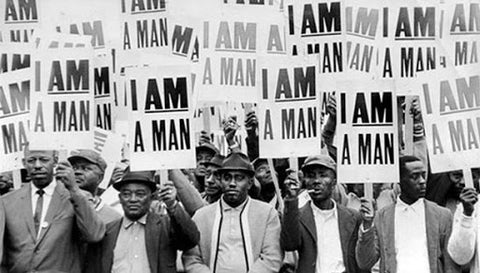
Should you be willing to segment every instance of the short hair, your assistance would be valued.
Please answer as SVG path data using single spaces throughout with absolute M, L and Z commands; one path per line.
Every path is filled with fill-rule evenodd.
M 404 156 L 400 156 L 399 165 L 400 177 L 400 181 L 402 178 L 402 174 L 405 174 L 406 170 L 407 172 L 406 165 L 407 163 L 419 161 L 422 162 L 421 159 L 415 156 L 411 155 L 402 155 Z

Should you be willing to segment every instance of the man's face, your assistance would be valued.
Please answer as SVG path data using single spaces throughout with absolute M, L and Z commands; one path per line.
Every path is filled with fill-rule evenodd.
M 56 165 L 58 160 L 53 151 L 31 151 L 27 150 L 25 153 L 25 157 L 23 162 L 28 174 L 32 181 L 35 186 L 39 188 L 43 188 L 47 186 L 52 182 L 54 175 L 54 169 Z
M 465 183 L 463 174 L 464 173 L 460 170 L 456 171 L 453 171 L 448 173 L 449 178 L 452 183 L 452 185 L 451 189 L 452 193 L 455 198 L 459 198 L 461 192 L 465 186 Z
M 222 190 L 221 178 L 217 171 L 220 168 L 212 165 L 208 165 L 206 169 L 205 182 L 205 193 L 210 196 L 221 194 Z
M 426 172 L 425 167 L 421 161 L 412 161 L 414 162 L 409 162 L 405 164 L 405 173 L 401 173 L 401 181 L 400 185 L 401 189 L 401 194 L 414 202 L 420 198 L 422 198 L 425 196 L 426 188 L 426 180 L 425 182 Z
M 267 184 L 272 183 L 273 183 L 273 178 L 272 180 L 271 172 L 269 166 L 267 162 L 262 162 L 255 170 L 255 178 L 259 181 L 262 186 L 262 187 Z
M 453 183 L 452 187 L 453 195 L 458 198 L 461 192 L 465 186 L 465 182 L 463 174 L 463 172 L 459 170 L 457 171 L 453 171 L 448 173 L 449 178 L 452 183 Z M 478 190 L 479 186 L 480 174 L 480 168 L 473 168 L 471 170 L 473 183 L 475 188 Z
M 227 171 L 222 173 L 221 180 L 222 185 L 224 194 L 223 197 L 225 202 L 231 206 L 234 207 L 238 206 L 246 200 L 248 194 L 248 190 L 249 190 L 253 183 L 252 177 L 249 176 L 246 172 L 240 171 Z
M 125 216 L 129 219 L 133 221 L 137 220 L 147 213 L 149 210 L 152 199 L 152 193 L 149 187 L 143 184 L 139 183 L 129 183 L 122 186 L 120 190 L 119 196 L 120 202 L 124 211 Z
M 206 172 L 206 168 L 204 164 L 210 161 L 214 155 L 212 152 L 207 150 L 201 149 L 200 151 L 199 149 L 196 155 L 196 161 L 197 165 L 195 171 L 195 175 L 200 176 L 205 176 Z
M 311 198 L 314 202 L 320 202 L 331 198 L 331 196 L 336 184 L 336 176 L 334 171 L 324 166 L 319 165 L 315 165 L 305 169 L 304 176 L 304 183 L 308 191 Z
M 85 190 L 93 194 L 97 188 L 97 185 L 102 181 L 103 177 L 103 173 L 97 165 L 90 162 L 85 159 L 77 158 L 72 162 L 72 166 L 74 170 L 75 176 L 75 180 L 81 189 Z

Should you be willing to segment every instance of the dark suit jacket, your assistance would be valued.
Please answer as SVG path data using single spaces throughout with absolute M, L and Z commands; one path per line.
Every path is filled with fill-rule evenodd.
M 316 228 L 312 209 L 310 205 L 311 201 L 298 210 L 298 198 L 291 200 L 285 199 L 285 205 L 284 216 L 282 220 L 281 243 L 285 251 L 298 251 L 299 255 L 298 267 L 297 272 L 306 273 L 315 273 L 317 257 L 317 239 Z M 356 211 L 337 204 L 339 232 L 344 263 L 347 273 L 366 272 L 370 271 L 361 271 L 357 265 L 355 257 L 355 248 L 357 240 L 359 226 L 361 223 L 361 215 Z
M 196 226 L 184 209 L 180 205 L 176 205 L 173 211 L 169 213 L 170 215 L 165 214 L 161 215 L 150 212 L 147 216 L 145 231 L 145 244 L 151 273 L 176 273 L 176 260 L 177 250 L 186 250 L 192 248 L 198 243 L 200 236 L 199 232 Z M 100 273 L 111 272 L 113 261 L 114 250 L 123 219 L 122 218 L 107 224 L 107 230 L 104 238 L 101 242 L 89 245 L 86 257 L 86 273 Z
M 361 233 L 356 250 L 356 254 L 359 265 L 363 268 L 370 268 L 380 259 L 380 272 L 395 273 L 397 267 L 395 245 L 395 203 L 378 211 L 374 221 L 374 226 L 366 232 Z M 452 223 L 452 217 L 451 212 L 447 209 L 439 206 L 432 202 L 425 200 L 425 209 L 427 240 L 430 270 L 432 273 L 455 272 L 460 272 L 458 267 L 451 259 L 447 251 L 447 244 L 451 233 Z
M 36 238 L 33 217 L 31 195 L 31 185 L 29 184 L 0 198 L 0 258 L 2 258 L 2 267 L 4 272 L 25 272 L 33 270 L 48 272 L 64 272 L 77 273 L 81 272 L 81 265 L 80 248 L 83 241 L 96 242 L 102 239 L 105 232 L 105 225 L 90 204 L 86 197 L 80 194 L 71 195 L 62 184 L 58 182 L 56 186 L 44 220 L 49 224 L 42 228 L 39 238 Z

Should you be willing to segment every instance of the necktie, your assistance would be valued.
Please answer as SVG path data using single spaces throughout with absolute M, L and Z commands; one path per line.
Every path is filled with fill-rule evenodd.
M 36 205 L 34 217 L 34 221 L 35 229 L 37 236 L 39 231 L 41 220 L 43 205 L 43 194 L 45 193 L 44 190 L 40 189 L 36 191 L 36 195 L 37 193 L 39 195 L 37 200 Z

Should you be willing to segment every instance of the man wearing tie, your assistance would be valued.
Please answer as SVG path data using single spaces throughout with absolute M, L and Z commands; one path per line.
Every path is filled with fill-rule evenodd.
M 27 146 L 23 163 L 32 182 L 19 189 L 1 197 L 0 202 L 0 255 L 2 270 L 9 272 L 81 272 L 81 259 L 79 249 L 82 242 L 96 242 L 102 239 L 105 233 L 105 226 L 89 203 L 86 197 L 81 194 L 78 186 L 75 181 L 74 171 L 68 162 L 61 162 L 57 165 L 58 157 L 56 151 L 30 151 Z

